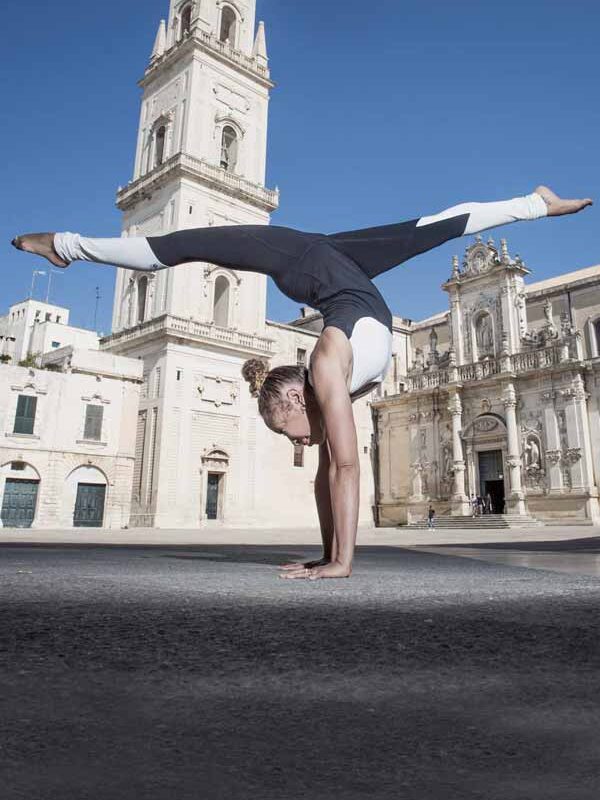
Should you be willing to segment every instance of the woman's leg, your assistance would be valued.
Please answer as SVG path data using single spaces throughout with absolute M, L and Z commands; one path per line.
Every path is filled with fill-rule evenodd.
M 506 201 L 483 203 L 465 203 L 454 206 L 438 214 L 424 217 L 397 224 L 331 235 L 332 244 L 358 263 L 371 279 L 410 258 L 434 248 L 453 238 L 471 234 L 519 220 L 531 220 L 547 215 L 547 207 L 543 199 L 535 194 Z
M 590 204 L 592 200 L 572 201 L 563 201 L 545 187 L 540 187 L 532 194 L 505 201 L 482 203 L 477 202 L 460 204 L 435 215 L 423 217 L 398 224 L 341 233 L 331 235 L 329 239 L 333 245 L 355 261 L 369 277 L 373 278 L 414 256 L 432 249 L 451 239 L 521 220 L 533 220 L 548 215 L 558 215 L 573 213 Z
M 281 227 L 243 225 L 180 230 L 163 236 L 151 237 L 91 238 L 68 232 L 52 234 L 32 234 L 18 237 L 12 242 L 18 248 L 44 256 L 60 267 L 76 260 L 92 261 L 140 271 L 153 271 L 194 261 L 206 262 L 239 270 L 250 270 L 275 276 L 290 269 L 295 261 L 319 236 Z

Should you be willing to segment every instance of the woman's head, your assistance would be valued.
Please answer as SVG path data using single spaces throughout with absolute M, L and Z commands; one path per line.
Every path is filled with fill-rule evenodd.
M 250 385 L 250 393 L 258 399 L 258 409 L 266 425 L 275 432 L 285 435 L 295 443 L 308 445 L 321 443 L 324 438 L 320 412 L 307 378 L 307 370 L 302 366 L 282 366 L 269 371 L 267 363 L 259 359 L 250 359 L 243 365 L 242 375 Z

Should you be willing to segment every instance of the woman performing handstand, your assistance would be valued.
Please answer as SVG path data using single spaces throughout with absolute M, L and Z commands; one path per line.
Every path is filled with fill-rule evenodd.
M 323 315 L 323 330 L 312 354 L 308 371 L 302 366 L 282 366 L 269 371 L 265 362 L 255 359 L 245 362 L 242 372 L 258 402 L 259 411 L 268 428 L 300 445 L 319 445 L 319 463 L 315 483 L 315 496 L 324 547 L 321 561 L 286 565 L 283 577 L 294 579 L 346 578 L 351 576 L 357 529 L 359 502 L 359 457 L 351 402 L 383 381 L 392 356 L 392 315 L 372 279 L 406 260 L 455 238 L 516 221 L 575 213 L 591 204 L 592 200 L 564 200 L 542 185 L 529 195 L 501 202 L 460 204 L 435 215 L 396 224 L 329 235 L 308 233 L 275 226 L 231 226 L 183 230 L 159 237 L 103 239 L 87 238 L 71 233 L 46 233 L 17 236 L 12 242 L 16 248 L 45 257 L 55 266 L 66 267 L 74 260 L 94 261 L 134 270 L 153 271 L 189 262 L 207 262 L 241 271 L 251 271 L 271 276 L 282 292 L 295 301 L 316 308 Z

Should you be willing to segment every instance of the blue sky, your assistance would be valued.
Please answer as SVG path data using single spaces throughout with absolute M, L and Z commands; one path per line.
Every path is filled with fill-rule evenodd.
M 599 263 L 600 173 L 598 156 L 600 61 L 597 56 L 600 10 L 597 0 L 503 0 L 502 4 L 479 0 L 383 0 L 369 5 L 360 0 L 258 0 L 258 17 L 266 21 L 271 70 L 277 85 L 272 97 L 269 138 L 268 185 L 281 188 L 281 207 L 273 223 L 326 232 L 397 221 L 435 212 L 461 201 L 501 199 L 525 193 L 542 181 L 566 195 L 595 197 L 599 203 L 579 216 L 510 226 L 492 234 L 508 238 L 510 251 L 521 255 L 537 279 Z M 0 312 L 28 295 L 32 269 L 46 267 L 10 248 L 10 238 L 20 231 L 67 229 L 98 235 L 119 235 L 121 218 L 114 205 L 115 189 L 131 178 L 140 95 L 136 82 L 146 65 L 159 19 L 167 15 L 168 0 L 111 0 L 90 4 L 67 0 L 54 4 L 33 0 L 10 4 L 4 9 L 3 76 L 5 80 L 0 141 L 3 153 L 0 228 Z M 452 242 L 377 279 L 393 311 L 416 320 L 447 306 L 439 284 L 449 275 L 451 254 L 461 253 L 468 241 Z M 71 307 L 73 324 L 92 326 L 96 285 L 101 294 L 98 328 L 109 331 L 114 269 L 78 263 L 55 278 L 51 299 Z M 295 316 L 298 307 L 270 287 L 269 317 L 283 321 Z M 36 296 L 45 297 L 45 282 L 40 278 Z

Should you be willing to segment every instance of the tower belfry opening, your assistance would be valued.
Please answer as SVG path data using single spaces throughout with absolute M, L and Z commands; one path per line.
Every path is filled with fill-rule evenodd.
M 221 21 L 219 35 L 220 41 L 228 43 L 232 46 L 235 46 L 236 25 L 237 20 L 235 12 L 228 6 L 224 6 L 221 15 Z

